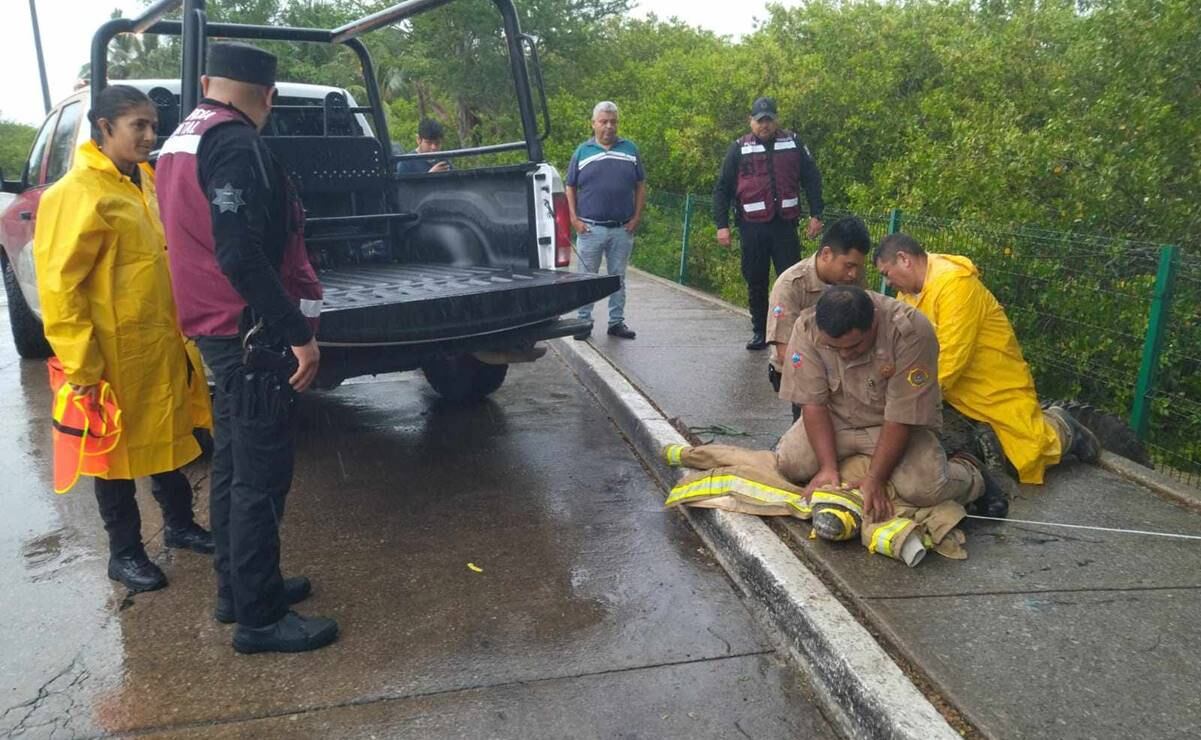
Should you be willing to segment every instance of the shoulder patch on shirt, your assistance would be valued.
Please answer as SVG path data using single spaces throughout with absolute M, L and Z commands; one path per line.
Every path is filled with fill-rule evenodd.
M 215 205 L 219 208 L 219 213 L 223 213 L 227 212 L 236 213 L 245 203 L 242 197 L 242 190 L 233 188 L 231 183 L 227 182 L 225 186 L 216 190 L 212 202 Z
M 803 363 L 802 357 L 799 352 L 794 352 L 791 357 L 791 363 L 794 368 L 800 368 Z
M 928 383 L 930 378 L 929 373 L 926 369 L 919 366 L 911 369 L 908 373 L 906 377 L 908 383 L 915 388 L 920 388 L 924 386 Z
M 781 316 L 784 310 L 782 305 L 775 305 L 772 310 L 772 314 L 777 317 Z

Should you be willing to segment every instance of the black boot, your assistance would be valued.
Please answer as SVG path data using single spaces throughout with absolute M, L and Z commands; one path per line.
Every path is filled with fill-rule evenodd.
M 253 628 L 240 625 L 234 630 L 233 645 L 237 652 L 245 654 L 263 652 L 303 652 L 318 649 L 330 644 L 337 638 L 338 626 L 334 620 L 320 617 L 304 617 L 290 610 L 284 617 L 274 624 L 258 628 Z
M 179 529 L 166 527 L 164 531 L 164 542 L 167 547 L 179 549 L 188 549 L 201 554 L 212 554 L 216 550 L 212 534 L 194 522 L 187 526 Z
M 298 603 L 306 599 L 312 592 L 311 582 L 306 576 L 284 578 L 283 585 L 284 597 L 289 606 Z M 236 621 L 234 606 L 230 599 L 219 596 L 214 611 L 214 617 L 219 623 L 230 624 Z
M 745 345 L 747 350 L 756 351 L 766 349 L 768 345 L 766 340 L 764 331 L 755 331 L 750 341 Z
M 1101 446 L 1095 434 L 1078 421 L 1068 410 L 1060 406 L 1051 406 L 1047 411 L 1063 421 L 1068 426 L 1072 435 L 1072 442 L 1070 447 L 1062 452 L 1063 456 L 1071 455 L 1081 462 L 1094 463 L 1100 458 Z
M 157 590 L 167 586 L 167 580 L 165 575 L 159 567 L 149 560 L 145 553 L 139 553 L 132 556 L 120 557 L 110 557 L 108 568 L 108 577 L 123 584 L 132 592 L 136 593 Z
M 958 452 L 953 455 L 952 460 L 957 458 L 969 463 L 979 471 L 983 480 L 984 490 L 981 496 L 965 506 L 967 513 L 973 515 L 1000 518 L 1006 518 L 1009 510 L 1009 501 L 1004 488 L 993 472 L 988 469 L 976 458 L 968 453 Z

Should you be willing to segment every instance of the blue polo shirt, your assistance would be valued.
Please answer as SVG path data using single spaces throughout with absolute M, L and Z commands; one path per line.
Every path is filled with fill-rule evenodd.
M 573 155 L 568 168 L 566 183 L 576 189 L 576 208 L 578 217 L 591 221 L 611 221 L 624 223 L 633 217 L 635 209 L 635 192 L 638 183 L 644 181 L 646 175 L 635 143 L 618 137 L 613 146 L 606 150 L 593 137 L 578 147 Z

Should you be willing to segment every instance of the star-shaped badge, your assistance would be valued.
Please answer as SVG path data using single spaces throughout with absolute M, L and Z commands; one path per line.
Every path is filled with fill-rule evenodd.
M 242 190 L 233 188 L 231 183 L 227 182 L 224 187 L 216 190 L 212 203 L 219 208 L 219 213 L 223 213 L 227 212 L 236 213 L 245 203 L 242 197 Z

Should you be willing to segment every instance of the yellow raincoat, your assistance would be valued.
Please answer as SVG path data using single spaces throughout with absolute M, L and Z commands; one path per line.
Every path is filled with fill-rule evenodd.
M 40 201 L 33 249 L 46 337 L 73 385 L 94 385 L 103 378 L 113 386 L 125 422 L 122 437 L 111 455 L 107 479 L 130 479 L 178 469 L 201 454 L 192 433 L 194 426 L 209 426 L 211 418 L 204 375 L 196 353 L 189 353 L 178 327 L 165 249 L 165 237 L 159 218 L 151 167 L 140 164 L 141 189 L 90 141 L 79 147 L 72 170 L 44 193 Z
M 1039 404 L 1033 378 L 1012 327 L 1002 307 L 980 279 L 978 270 L 969 258 L 961 256 L 929 253 L 923 290 L 917 295 L 900 293 L 897 298 L 915 307 L 935 325 L 940 351 L 938 364 L 940 384 L 945 400 L 966 416 L 988 424 L 994 429 L 1007 457 L 1017 470 L 1022 483 L 1042 484 L 1045 468 L 1060 462 L 1061 444 L 1055 430 L 1045 419 Z

